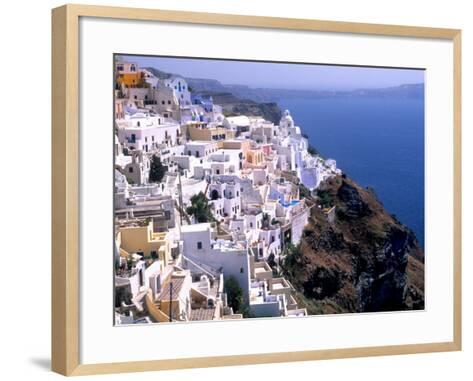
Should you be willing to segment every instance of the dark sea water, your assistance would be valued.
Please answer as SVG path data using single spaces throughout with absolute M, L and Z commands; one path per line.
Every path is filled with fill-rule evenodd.
M 424 99 L 351 97 L 347 98 L 302 99 L 282 99 L 279 103 L 281 109 L 289 109 L 296 123 L 309 138 L 310 143 L 320 152 L 323 157 L 335 159 L 340 169 L 361 185 L 373 187 L 378 197 L 390 214 L 395 214 L 400 221 L 414 231 L 422 247 L 424 245 Z

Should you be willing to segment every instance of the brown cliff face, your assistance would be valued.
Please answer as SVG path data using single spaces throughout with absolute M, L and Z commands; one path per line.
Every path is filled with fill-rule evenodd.
M 363 189 L 348 178 L 337 177 L 325 182 L 319 191 L 319 202 L 328 208 L 335 206 L 334 220 L 330 222 L 325 211 L 317 206 L 312 207 L 311 217 L 304 233 L 299 250 L 295 249 L 286 258 L 283 265 L 283 271 L 289 278 L 297 290 L 296 297 L 301 305 L 307 308 L 309 314 L 364 312 L 424 309 L 424 255 L 413 232 L 388 213 L 371 190 Z

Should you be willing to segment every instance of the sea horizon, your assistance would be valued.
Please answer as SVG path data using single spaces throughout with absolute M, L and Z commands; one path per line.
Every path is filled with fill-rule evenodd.
M 388 211 L 414 232 L 422 248 L 424 247 L 424 100 L 416 98 L 397 98 L 352 97 L 348 98 L 300 98 L 280 99 L 278 104 L 282 110 L 288 109 L 302 132 L 309 137 L 309 143 L 318 150 L 323 157 L 335 159 L 339 168 L 348 176 L 363 186 L 373 188 L 378 198 Z

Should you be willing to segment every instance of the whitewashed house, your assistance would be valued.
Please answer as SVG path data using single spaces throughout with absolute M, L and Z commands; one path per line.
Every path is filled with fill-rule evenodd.
M 123 170 L 126 177 L 129 183 L 134 184 L 141 185 L 148 184 L 149 181 L 150 163 L 148 156 L 141 151 L 133 151 L 131 156 L 133 160 L 125 166 Z
M 141 150 L 145 152 L 153 152 L 158 150 L 175 146 L 180 144 L 180 125 L 174 121 L 160 116 L 151 116 L 140 113 L 135 114 L 116 121 L 118 129 L 118 134 L 119 142 L 126 148 L 130 150 Z
M 189 258 L 198 265 L 208 266 L 214 269 L 221 269 L 224 279 L 233 276 L 241 287 L 246 301 L 248 301 L 248 297 L 250 285 L 250 258 L 247 248 L 241 243 L 218 239 L 216 231 L 209 222 L 191 225 L 185 225 L 181 227 L 182 252 L 184 258 Z

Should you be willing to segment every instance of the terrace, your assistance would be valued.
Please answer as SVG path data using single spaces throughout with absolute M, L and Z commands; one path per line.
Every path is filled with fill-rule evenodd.
M 251 283 L 250 288 L 250 303 L 264 303 L 268 296 L 266 294 L 266 282 L 262 281 L 255 281 Z
M 299 308 L 301 309 L 297 309 L 289 310 L 288 309 L 286 317 L 302 317 L 307 316 L 307 310 L 304 308 Z
M 292 289 L 292 287 L 290 283 L 284 278 L 272 278 L 269 283 L 270 290 L 272 294 L 284 294 L 289 295 Z
M 265 262 L 255 262 L 254 265 L 254 277 L 257 281 L 261 281 L 268 280 L 272 278 L 272 271 L 270 266 Z
M 293 296 L 291 294 L 287 296 L 287 309 L 290 310 L 296 310 L 297 308 L 297 302 Z
M 274 317 L 281 316 L 285 314 L 285 294 L 273 295 L 269 294 L 266 290 L 266 281 L 260 282 L 252 282 L 250 289 L 250 306 L 251 312 L 254 316 L 259 317 Z

